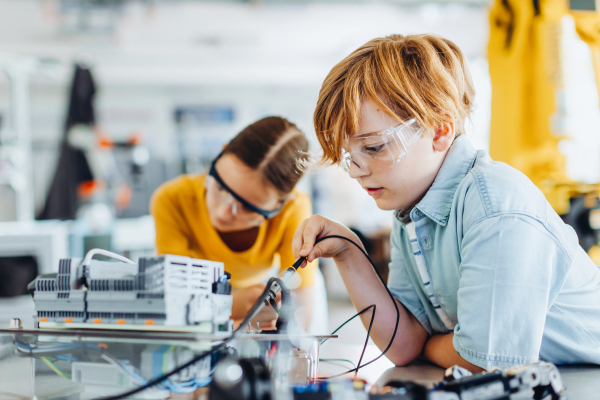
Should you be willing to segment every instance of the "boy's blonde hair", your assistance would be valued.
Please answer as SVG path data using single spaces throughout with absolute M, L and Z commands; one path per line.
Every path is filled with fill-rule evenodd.
M 314 123 L 317 136 L 324 151 L 323 162 L 336 164 L 340 161 L 343 140 L 357 132 L 361 103 L 367 99 L 371 100 L 382 110 L 399 121 L 413 116 L 423 128 L 436 129 L 445 122 L 454 122 L 457 136 L 463 133 L 465 120 L 473 109 L 474 90 L 466 58 L 455 43 L 436 35 L 425 34 L 420 35 L 394 35 L 369 41 L 336 65 L 327 76 L 322 86 L 314 115 Z

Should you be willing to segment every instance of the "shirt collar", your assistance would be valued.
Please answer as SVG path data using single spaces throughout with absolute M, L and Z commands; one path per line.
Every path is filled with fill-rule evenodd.
M 471 169 L 477 156 L 477 152 L 464 134 L 455 139 L 432 185 L 424 197 L 411 212 L 411 217 L 414 221 L 419 211 L 421 212 L 440 225 L 446 225 L 451 209 L 455 193 L 460 183 Z

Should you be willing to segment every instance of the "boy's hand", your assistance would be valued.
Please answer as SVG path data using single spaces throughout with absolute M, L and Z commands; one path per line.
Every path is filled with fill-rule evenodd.
M 303 221 L 296 231 L 293 238 L 292 245 L 293 254 L 296 258 L 307 257 L 307 262 L 311 262 L 317 258 L 322 257 L 330 257 L 336 259 L 340 259 L 351 244 L 344 240 L 334 238 L 322 241 L 315 246 L 314 243 L 319 238 L 330 235 L 337 235 L 347 237 L 361 246 L 361 243 L 357 236 L 345 226 L 318 215 L 313 215 L 308 219 Z M 302 266 L 306 266 L 306 261 Z

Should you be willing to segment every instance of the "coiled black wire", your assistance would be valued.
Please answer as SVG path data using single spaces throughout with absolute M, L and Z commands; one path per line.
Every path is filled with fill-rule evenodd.
M 375 304 L 369 306 L 359 312 L 339 326 L 332 334 L 336 333 L 340 329 L 354 318 L 362 314 L 373 307 L 373 311 L 367 334 L 366 340 L 358 363 L 356 367 L 339 374 L 327 377 L 319 378 L 319 380 L 325 380 L 335 378 L 352 372 L 356 372 L 361 368 L 371 364 L 385 355 L 392 345 L 398 330 L 400 315 L 398 304 L 386 284 L 383 278 L 366 252 L 361 246 L 352 240 L 346 237 L 337 235 L 329 235 L 318 239 L 315 241 L 315 245 L 324 240 L 330 238 L 338 238 L 351 243 L 360 250 L 367 259 L 378 277 L 394 305 L 396 312 L 396 321 L 393 333 L 388 344 L 381 354 L 368 362 L 361 365 L 361 363 L 370 335 L 375 316 L 376 306 Z M 324 339 L 320 344 L 324 343 L 327 339 Z

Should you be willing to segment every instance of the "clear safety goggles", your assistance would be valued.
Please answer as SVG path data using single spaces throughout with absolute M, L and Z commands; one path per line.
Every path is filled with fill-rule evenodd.
M 419 126 L 415 118 L 413 118 L 386 129 L 366 135 L 351 137 L 345 140 L 342 149 L 342 156 L 340 164 L 348 173 L 352 163 L 362 170 L 367 164 L 372 168 L 387 168 L 392 166 L 405 158 L 410 150 L 414 147 L 418 139 L 422 136 L 424 129 Z
M 208 191 L 208 195 L 213 197 L 217 201 L 220 206 L 230 207 L 232 215 L 234 215 L 236 219 L 247 222 L 264 221 L 264 216 L 249 210 L 235 199 L 215 178 L 209 175 L 206 179 L 206 183 Z
M 257 216 L 260 216 L 266 219 L 272 218 L 279 213 L 283 206 L 284 201 L 283 200 L 275 210 L 266 210 L 258 207 L 249 202 L 234 191 L 227 185 L 225 183 L 215 169 L 216 161 L 221 157 L 220 153 L 211 164 L 209 171 L 208 176 L 213 179 L 215 188 L 220 197 L 221 203 L 232 206 L 232 214 L 237 216 L 244 217 L 247 219 L 252 219 Z

